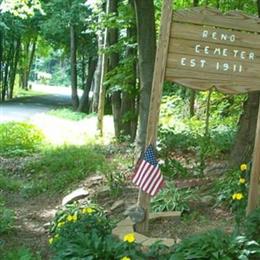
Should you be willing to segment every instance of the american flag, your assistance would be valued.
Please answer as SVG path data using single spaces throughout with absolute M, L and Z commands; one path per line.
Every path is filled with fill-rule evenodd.
M 164 184 L 163 177 L 161 174 L 158 163 L 156 159 L 154 151 L 152 145 L 149 145 L 145 151 L 144 154 L 143 159 L 139 161 L 134 172 L 133 179 L 133 183 L 138 186 L 141 190 L 147 193 L 151 196 L 154 196 L 160 189 L 163 185 Z

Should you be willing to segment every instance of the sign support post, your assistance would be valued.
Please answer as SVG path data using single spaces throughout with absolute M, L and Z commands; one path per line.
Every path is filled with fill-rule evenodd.
M 260 198 L 259 199 L 260 193 L 260 102 L 259 104 L 259 108 L 258 112 L 257 125 L 256 132 L 254 149 L 253 158 L 253 162 L 251 174 L 250 179 L 249 192 L 248 196 L 247 215 L 251 213 L 259 204 Z
M 153 77 L 152 89 L 151 93 L 150 106 L 148 118 L 147 130 L 146 141 L 146 146 L 150 144 L 154 144 L 156 142 L 157 128 L 158 124 L 162 91 L 165 75 L 166 66 L 168 49 L 169 44 L 172 19 L 173 10 L 172 6 L 173 0 L 165 0 L 162 11 L 161 24 L 160 33 L 159 38 L 157 44 L 157 49 L 155 63 Z M 136 224 L 136 231 L 145 235 L 148 231 L 149 219 L 149 214 L 150 196 L 141 190 L 139 190 L 138 201 L 138 206 L 144 209 L 145 213 L 144 220 L 140 223 Z

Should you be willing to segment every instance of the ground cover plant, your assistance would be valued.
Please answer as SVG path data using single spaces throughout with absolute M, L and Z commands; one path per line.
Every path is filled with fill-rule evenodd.
M 76 121 L 79 121 L 83 119 L 88 116 L 88 117 L 92 115 L 86 115 L 85 113 L 79 112 L 74 111 L 69 108 L 60 108 L 58 109 L 54 109 L 49 111 L 48 114 L 65 119 Z
M 22 155 L 28 153 L 32 153 L 40 149 L 40 147 L 43 143 L 44 137 L 40 130 L 35 126 L 31 124 L 22 122 L 9 122 L 7 123 L 0 124 L 0 155 L 13 155 L 11 156 L 18 155 Z

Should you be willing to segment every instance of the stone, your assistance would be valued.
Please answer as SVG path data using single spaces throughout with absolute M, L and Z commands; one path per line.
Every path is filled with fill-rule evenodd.
M 43 228 L 47 230 L 48 229 L 50 228 L 51 224 L 52 223 L 48 222 L 44 224 L 43 227 Z
M 127 218 L 121 221 L 116 225 L 121 226 L 133 226 L 133 223 L 131 219 L 129 218 L 131 217 L 127 217 Z
M 144 209 L 137 205 L 133 205 L 129 207 L 128 207 L 124 213 L 124 215 L 129 216 L 133 222 L 134 224 L 139 223 L 143 221 L 145 216 L 145 212 Z
M 89 193 L 86 189 L 82 188 L 80 188 L 72 192 L 63 198 L 62 203 L 63 206 L 67 204 L 71 203 L 80 199 L 82 199 L 88 196 L 89 194 Z
M 119 201 L 115 201 L 111 207 L 110 209 L 111 211 L 115 211 L 121 209 L 123 210 L 125 205 L 125 204 L 124 200 L 117 200 Z
M 179 222 L 180 221 L 181 213 L 180 211 L 168 211 L 166 212 L 150 213 L 149 216 L 149 220 L 152 220 L 162 218 L 167 219 L 171 219 L 175 220 Z
M 132 226 L 117 226 L 117 227 L 113 229 L 112 234 L 116 236 L 120 239 L 123 240 L 123 239 L 126 234 L 133 233 L 133 229 Z
M 142 244 L 150 238 L 146 236 L 136 232 L 134 232 L 134 235 L 136 239 L 136 243 L 138 243 Z
M 173 239 L 167 238 L 148 238 L 148 241 L 147 239 L 144 243 L 143 241 L 143 246 L 148 247 L 157 242 L 160 241 L 161 243 L 162 244 L 168 247 L 174 246 L 173 245 L 177 242 Z

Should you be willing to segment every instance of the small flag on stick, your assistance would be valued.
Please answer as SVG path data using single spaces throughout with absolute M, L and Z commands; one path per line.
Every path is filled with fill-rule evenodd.
M 158 163 L 156 159 L 154 151 L 152 145 L 149 145 L 145 151 L 144 154 L 143 159 L 139 161 L 134 171 L 133 180 L 132 180 L 134 184 L 138 186 L 141 190 L 145 192 L 151 196 L 154 196 L 160 189 L 163 185 L 164 184 L 163 177 L 161 174 Z

